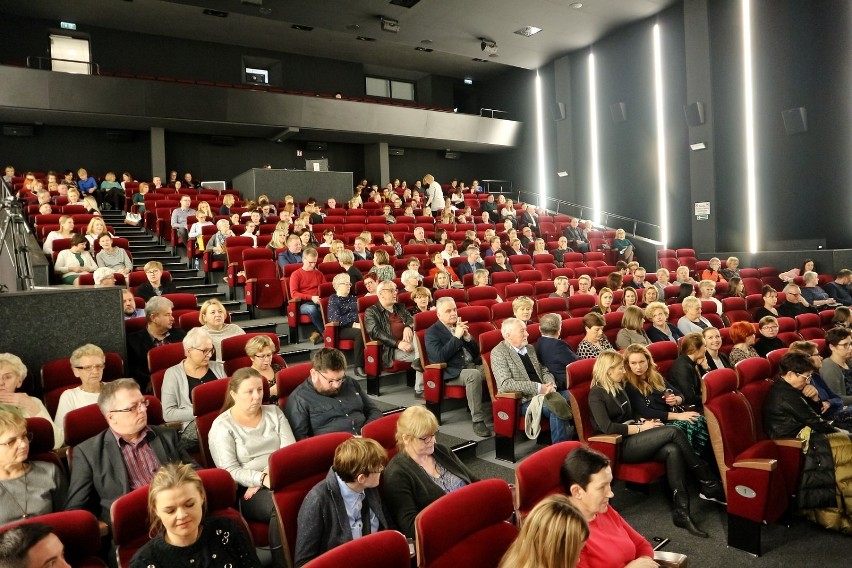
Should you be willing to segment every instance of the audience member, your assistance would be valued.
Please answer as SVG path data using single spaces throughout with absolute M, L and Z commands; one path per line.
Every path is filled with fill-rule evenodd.
M 716 257 L 712 257 L 709 261 L 707 268 L 702 271 L 701 276 L 701 281 L 710 281 L 714 283 L 723 282 L 727 281 L 723 274 L 721 272 L 721 260 Z
M 604 317 L 599 313 L 591 311 L 583 316 L 583 323 L 585 331 L 585 336 L 579 343 L 577 352 L 580 359 L 588 359 L 597 358 L 603 351 L 614 350 L 603 332 L 605 321 Z
M 245 334 L 243 328 L 236 324 L 228 323 L 229 313 L 220 300 L 214 298 L 204 302 L 201 307 L 199 313 L 199 322 L 208 334 L 212 342 L 215 353 L 215 361 L 223 361 L 222 344 L 222 340 L 232 337 Z
M 368 308 L 365 313 L 365 322 L 367 334 L 370 339 L 383 343 L 382 356 L 382 367 L 392 367 L 395 360 L 416 364 L 415 397 L 422 397 L 423 387 L 423 377 L 421 369 L 417 369 L 420 357 L 414 339 L 413 318 L 402 303 L 397 301 L 398 291 L 395 284 L 391 281 L 384 281 L 377 284 L 376 291 L 379 301 Z
M 145 315 L 147 320 L 146 329 L 127 335 L 128 374 L 136 380 L 140 389 L 144 392 L 148 392 L 150 381 L 150 372 L 148 364 L 148 352 L 155 347 L 172 343 L 181 342 L 186 334 L 182 329 L 174 328 L 174 319 L 172 312 L 174 306 L 172 302 L 166 298 L 155 296 L 148 301 L 145 308 Z
M 755 357 L 760 357 L 754 347 L 756 340 L 756 334 L 753 326 L 750 322 L 741 321 L 732 323 L 729 329 L 729 336 L 734 345 L 729 354 L 730 364 L 735 367 L 737 363 L 745 359 Z
M 128 319 L 136 317 L 145 317 L 145 313 L 144 309 L 136 307 L 135 298 L 132 291 L 128 289 L 122 289 L 122 300 L 124 319 Z
M 826 333 L 825 341 L 830 351 L 830 356 L 823 359 L 820 373 L 827 386 L 834 392 L 838 394 L 845 405 L 852 405 L 852 366 L 850 362 L 852 355 L 852 330 L 845 328 L 833 328 Z
M 28 371 L 22 360 L 17 355 L 10 353 L 0 353 L 0 404 L 12 407 L 22 414 L 24 418 L 37 417 L 43 418 L 49 422 L 53 428 L 54 434 L 55 448 L 61 447 L 64 441 L 62 429 L 56 425 L 41 400 L 24 392 L 16 392 L 23 384 L 28 375 Z
M 64 420 L 68 412 L 88 405 L 97 403 L 99 395 L 102 389 L 102 380 L 106 362 L 105 355 L 101 348 L 92 344 L 85 344 L 74 350 L 70 357 L 70 364 L 74 375 L 81 381 L 81 385 L 64 391 L 60 396 L 55 414 L 55 423 L 57 430 L 64 431 Z
M 281 268 L 289 264 L 302 264 L 302 243 L 298 235 L 292 234 L 288 236 L 286 241 L 287 249 L 278 255 L 278 263 Z
M 704 338 L 706 350 L 704 360 L 701 371 L 702 376 L 711 370 L 725 368 L 733 368 L 728 356 L 720 350 L 723 342 L 720 332 L 716 327 L 708 327 L 703 330 L 702 334 Z
M 196 210 L 191 208 L 191 198 L 187 195 L 183 195 L 180 200 L 180 207 L 175 209 L 172 213 L 171 218 L 171 228 L 175 230 L 179 239 L 186 244 L 188 237 L 188 230 L 187 221 L 189 217 L 196 215 Z
M 574 250 L 585 253 L 590 251 L 590 247 L 586 232 L 584 229 L 579 228 L 579 219 L 575 217 L 570 220 L 570 225 L 564 229 L 563 234 L 566 238 L 570 247 Z
M 70 248 L 62 250 L 59 252 L 54 263 L 54 272 L 61 277 L 63 284 L 74 284 L 81 275 L 81 274 L 94 272 L 98 267 L 91 255 L 86 249 L 87 241 L 85 237 L 79 234 L 72 234 L 70 241 Z
M 669 309 L 663 302 L 658 301 L 649 303 L 645 310 L 645 316 L 652 324 L 647 331 L 649 338 L 652 342 L 667 341 L 677 342 L 679 338 L 684 335 L 677 327 L 670 323 L 668 323 Z
M 778 315 L 784 317 L 789 317 L 794 318 L 799 315 L 806 313 L 816 313 L 816 311 L 804 297 L 799 286 L 795 284 L 788 284 L 784 287 L 785 301 L 778 309 Z
M 326 281 L 323 275 L 316 267 L 318 255 L 316 249 L 308 248 L 302 253 L 302 267 L 291 274 L 289 281 L 290 297 L 299 300 L 299 312 L 310 317 L 315 329 L 309 338 L 315 345 L 323 342 L 324 325 L 320 305 L 319 286 Z
M 0 566 L 7 568 L 72 568 L 64 559 L 64 546 L 57 536 L 51 532 L 52 528 L 45 524 L 36 522 L 21 524 L 0 534 Z
M 177 292 L 177 288 L 171 280 L 163 281 L 163 265 L 158 261 L 149 261 L 144 265 L 143 270 L 147 276 L 147 281 L 136 288 L 135 296 L 143 298 L 147 302 L 156 296 L 162 296 L 166 294 L 172 294 Z
M 649 345 L 651 341 L 644 329 L 644 314 L 641 308 L 634 305 L 626 308 L 621 324 L 621 328 L 616 337 L 616 348 L 622 350 L 633 344 L 645 345 Z
M 562 391 L 566 389 L 566 366 L 579 359 L 577 355 L 566 342 L 560 338 L 562 319 L 558 314 L 550 313 L 541 316 L 539 323 L 541 336 L 535 345 L 535 352 L 541 364 L 549 370 L 554 377 L 557 391 Z
M 818 285 L 819 278 L 816 272 L 810 271 L 803 274 L 804 285 L 801 289 L 802 298 L 808 302 L 812 307 L 817 308 L 824 306 L 834 306 L 835 302 L 834 298 L 830 296 L 823 288 Z
M 754 348 L 758 355 L 765 358 L 769 352 L 786 347 L 785 343 L 777 337 L 780 328 L 778 320 L 772 316 L 765 316 L 759 320 L 759 328 L 760 336 L 754 346 Z
M 825 291 L 838 303 L 844 306 L 852 306 L 852 287 L 849 286 L 852 284 L 852 270 L 846 269 L 842 269 L 837 272 L 834 282 L 830 282 L 825 285 Z
M 737 257 L 732 256 L 727 259 L 725 267 L 719 270 L 721 274 L 729 283 L 732 278 L 740 278 L 739 267 L 740 262 Z
M 688 296 L 682 300 L 681 304 L 683 309 L 684 315 L 678 320 L 677 327 L 684 335 L 695 332 L 700 333 L 704 329 L 713 325 L 701 315 L 701 300 L 693 296 Z
M 703 334 L 694 332 L 685 335 L 680 342 L 679 355 L 670 368 L 666 378 L 681 395 L 681 405 L 692 406 L 699 412 L 703 412 L 701 369 L 706 353 L 706 349 Z

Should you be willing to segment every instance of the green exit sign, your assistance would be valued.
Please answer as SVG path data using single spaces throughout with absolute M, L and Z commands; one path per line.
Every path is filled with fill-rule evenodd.
M 76 30 L 76 25 L 75 23 L 67 22 L 63 22 L 65 21 L 61 22 L 61 29 L 74 30 Z

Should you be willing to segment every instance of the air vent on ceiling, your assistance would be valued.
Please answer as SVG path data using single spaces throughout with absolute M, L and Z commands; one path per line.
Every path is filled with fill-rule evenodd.
M 365 36 L 357 36 L 356 39 L 360 41 L 371 42 L 375 42 L 376 40 L 377 39 Z
M 526 26 L 516 31 L 513 33 L 526 37 L 530 37 L 542 31 L 542 29 L 534 26 Z
M 224 11 L 215 10 L 209 9 L 204 9 L 203 12 L 204 15 L 212 16 L 221 18 L 225 18 L 228 17 L 229 13 Z
M 418 4 L 420 0 L 390 0 L 389 4 L 407 8 L 411 8 L 417 4 Z
M 308 26 L 296 24 L 292 24 L 291 28 L 300 31 L 312 31 L 314 28 L 312 26 Z

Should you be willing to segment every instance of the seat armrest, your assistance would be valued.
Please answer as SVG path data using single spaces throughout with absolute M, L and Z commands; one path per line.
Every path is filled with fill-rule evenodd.
M 433 364 L 428 364 L 425 368 L 425 369 L 440 370 L 446 369 L 447 365 L 446 363 L 431 363 Z
M 593 436 L 587 438 L 588 442 L 597 442 L 611 444 L 615 445 L 621 443 L 623 438 L 621 434 L 601 434 Z
M 339 322 L 330 321 L 325 324 L 326 327 L 338 327 L 340 326 L 340 322 Z
M 795 448 L 801 450 L 803 449 L 804 445 L 804 440 L 797 438 L 786 438 L 782 439 L 778 439 L 772 440 L 778 446 Z
M 105 537 L 109 535 L 109 527 L 107 523 L 101 520 L 98 520 L 98 524 L 99 534 L 101 538 Z
M 518 400 L 523 398 L 523 393 L 519 392 L 499 392 L 496 394 L 496 398 L 514 399 Z
M 737 468 L 752 469 L 766 471 L 774 471 L 778 466 L 777 460 L 768 458 L 751 458 L 746 460 L 735 462 L 733 463 L 733 467 Z
M 688 557 L 684 554 L 666 551 L 658 551 L 660 550 L 654 552 L 654 560 L 661 566 L 668 568 L 686 568 L 688 564 Z

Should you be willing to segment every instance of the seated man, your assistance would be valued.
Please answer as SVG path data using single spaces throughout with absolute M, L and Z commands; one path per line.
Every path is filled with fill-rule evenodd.
M 563 234 L 568 240 L 570 248 L 583 253 L 589 252 L 590 248 L 589 242 L 585 231 L 579 228 L 579 219 L 575 217 L 570 220 L 570 225 L 564 229 Z
M 368 260 L 373 260 L 373 253 L 367 249 L 367 241 L 363 238 L 359 236 L 354 239 L 353 244 L 353 255 L 355 261 Z
M 519 240 L 524 250 L 527 251 L 529 246 L 535 242 L 535 236 L 530 226 L 526 226 L 521 229 L 521 235 Z
M 816 272 L 808 271 L 803 274 L 804 286 L 801 290 L 802 297 L 814 308 L 819 308 L 823 306 L 831 306 L 835 305 L 835 301 L 823 288 L 818 285 L 819 280 Z
M 554 375 L 539 362 L 534 350 L 529 348 L 527 341 L 528 335 L 525 323 L 516 318 L 508 318 L 501 324 L 501 331 L 504 341 L 498 344 L 491 352 L 491 368 L 499 392 L 519 392 L 523 394 L 523 400 L 520 411 L 525 414 L 536 396 L 558 392 L 568 404 L 568 393 L 564 391 L 557 391 Z M 573 438 L 575 434 L 573 424 L 569 418 L 561 419 L 550 408 L 547 402 L 540 401 L 541 417 L 549 419 L 552 443 L 556 443 Z
M 298 235 L 290 234 L 286 239 L 287 249 L 283 253 L 279 254 L 278 259 L 279 264 L 282 268 L 289 264 L 302 264 L 302 243 Z
M 852 270 L 847 269 L 843 269 L 838 272 L 834 281 L 825 285 L 825 290 L 836 302 L 845 306 L 852 306 L 852 289 L 850 289 L 850 283 L 852 283 Z
M 538 215 L 534 205 L 527 205 L 526 209 L 520 219 L 519 223 L 521 227 L 529 227 L 536 236 L 540 236 L 540 230 L 538 222 Z
M 145 317 L 145 310 L 141 308 L 136 308 L 135 298 L 132 292 L 128 289 L 123 289 L 122 292 L 124 319 L 128 319 L 136 317 Z
M 465 274 L 471 274 L 479 269 L 484 269 L 485 266 L 480 257 L 480 248 L 475 245 L 471 245 L 466 249 L 467 261 L 462 263 L 457 266 L 456 271 L 459 279 L 462 280 Z
M 325 281 L 323 273 L 316 269 L 318 254 L 315 248 L 308 248 L 302 254 L 302 267 L 293 272 L 289 280 L 290 297 L 300 300 L 299 308 L 301 314 L 309 315 L 315 328 L 310 338 L 316 345 L 323 341 L 324 325 L 320 308 L 319 286 Z
M 386 513 L 377 487 L 383 470 L 388 462 L 386 452 L 377 441 L 367 438 L 350 438 L 339 445 L 335 451 L 333 463 L 325 479 L 313 487 L 303 501 L 298 516 L 294 566 L 299 567 L 325 552 L 352 540 L 390 528 L 390 515 Z
M 0 566 L 11 568 L 70 568 L 64 557 L 64 545 L 56 535 L 52 532 L 51 527 L 43 523 L 25 523 L 8 530 L 0 534 Z
M 413 234 L 413 238 L 409 240 L 408 245 L 427 245 L 434 244 L 432 240 L 425 237 L 425 231 L 423 227 L 418 226 L 414 228 Z
M 799 286 L 791 283 L 786 285 L 783 290 L 785 294 L 785 301 L 781 306 L 777 307 L 778 315 L 782 317 L 789 317 L 794 318 L 798 315 L 806 313 L 817 313 L 816 311 L 803 296 Z
M 568 246 L 568 239 L 563 235 L 558 238 L 557 243 L 557 248 L 550 250 L 550 252 L 554 258 L 554 263 L 561 268 L 564 264 L 564 255 L 567 253 L 571 253 L 575 252 Z
M 188 228 L 187 223 L 188 217 L 196 215 L 196 210 L 191 208 L 191 198 L 187 195 L 183 195 L 180 200 L 180 207 L 174 210 L 171 217 L 171 228 L 176 230 L 178 238 L 184 243 L 187 243 L 188 233 Z
M 483 212 L 488 212 L 491 219 L 495 221 L 499 218 L 498 209 L 498 205 L 495 201 L 494 194 L 489 194 L 486 200 L 480 203 L 480 210 Z
M 541 337 L 536 343 L 535 350 L 539 360 L 554 376 L 557 390 L 561 391 L 566 389 L 566 365 L 579 359 L 577 355 L 566 342 L 560 339 L 562 319 L 559 315 L 552 313 L 542 315 L 539 321 Z
M 199 467 L 186 452 L 179 448 L 179 438 L 176 430 L 163 426 L 147 426 L 147 402 L 139 389 L 139 385 L 131 379 L 118 379 L 104 384 L 98 399 L 98 405 L 108 424 L 107 429 L 75 447 L 72 462 L 72 470 L 65 510 L 86 509 L 93 499 L 97 499 L 100 509 L 93 512 L 103 521 L 110 522 L 110 508 L 115 500 L 135 489 L 148 485 L 160 466 L 171 462 L 189 463 L 195 468 Z
M 429 363 L 446 363 L 443 373 L 446 384 L 464 385 L 473 424 L 473 431 L 477 436 L 487 437 L 493 434 L 484 421 L 484 414 L 482 408 L 482 383 L 485 378 L 480 367 L 481 359 L 478 344 L 470 333 L 466 322 L 459 319 L 455 300 L 449 296 L 437 299 L 436 306 L 438 320 L 426 331 L 425 344 Z
M 173 303 L 165 297 L 154 297 L 149 300 L 145 308 L 145 313 L 147 324 L 145 329 L 127 336 L 128 374 L 135 379 L 143 392 L 147 392 L 150 384 L 150 373 L 148 363 L 148 352 L 155 347 L 172 343 L 181 342 L 187 333 L 181 329 L 173 329 L 174 319 L 172 313 Z
M 638 290 L 643 288 L 652 286 L 646 279 L 646 269 L 642 267 L 638 267 L 633 272 L 633 279 L 627 284 L 633 287 L 633 288 Z
M 481 229 L 484 228 L 493 228 L 495 225 L 491 218 L 492 213 L 486 211 L 482 211 L 480 217 L 476 222 L 477 227 Z
M 365 424 L 381 417 L 382 413 L 372 400 L 362 391 L 357 381 L 345 375 L 347 364 L 345 356 L 341 351 L 331 348 L 322 348 L 313 352 L 311 359 L 313 367 L 308 378 L 292 392 L 287 401 L 285 413 L 296 439 L 300 440 L 321 434 L 332 432 L 348 432 L 358 436 Z
M 367 308 L 364 318 L 368 337 L 383 344 L 382 355 L 382 367 L 392 367 L 394 360 L 412 363 L 416 371 L 415 398 L 423 398 L 423 376 L 421 370 L 416 370 L 419 365 L 419 354 L 414 340 L 413 323 L 413 317 L 408 311 L 405 305 L 397 301 L 398 291 L 393 281 L 383 281 L 377 284 L 375 292 L 379 299 L 377 303 Z

